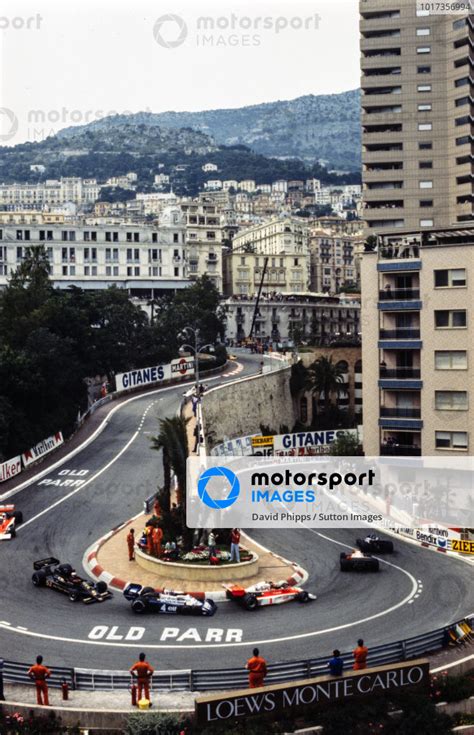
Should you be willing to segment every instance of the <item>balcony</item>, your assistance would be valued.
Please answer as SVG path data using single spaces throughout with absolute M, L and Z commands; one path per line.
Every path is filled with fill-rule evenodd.
M 380 329 L 379 334 L 380 339 L 392 339 L 396 340 L 415 339 L 420 339 L 420 328 L 418 327 L 408 328 Z
M 388 368 L 381 365 L 380 368 L 380 379 L 399 379 L 403 380 L 420 379 L 421 375 L 420 368 L 406 367 Z
M 421 407 L 404 408 L 394 407 L 380 406 L 380 416 L 386 418 L 400 418 L 417 419 L 421 417 Z
M 383 444 L 380 448 L 380 456 L 421 456 L 421 448 L 413 445 L 393 444 L 391 445 L 387 444 Z
M 379 291 L 379 300 L 384 301 L 395 301 L 416 300 L 420 298 L 420 293 L 419 289 L 392 289 L 390 287 Z

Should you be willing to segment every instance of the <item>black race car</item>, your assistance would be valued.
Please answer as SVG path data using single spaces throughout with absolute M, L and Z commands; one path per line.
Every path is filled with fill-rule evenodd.
M 356 544 L 359 549 L 363 552 L 374 553 L 393 553 L 394 550 L 393 541 L 381 539 L 374 534 L 371 534 L 363 539 L 357 539 Z
M 40 587 L 48 587 L 67 595 L 71 601 L 81 601 L 87 604 L 95 602 L 102 602 L 112 596 L 105 581 L 99 581 L 95 583 L 82 578 L 78 575 L 70 564 L 61 564 L 58 559 L 51 557 L 33 562 L 34 572 L 32 576 L 32 581 L 35 586 Z
M 159 592 L 150 587 L 143 587 L 139 584 L 129 583 L 123 593 L 127 600 L 131 601 L 132 610 L 137 613 L 141 613 L 154 612 L 164 614 L 197 615 L 204 616 L 213 616 L 217 609 L 216 603 L 210 599 L 199 600 L 191 595 L 184 593 L 167 590 Z
M 360 551 L 353 551 L 350 553 L 341 552 L 340 557 L 340 568 L 342 572 L 351 571 L 369 571 L 374 572 L 379 571 L 379 560 L 367 554 L 364 554 Z

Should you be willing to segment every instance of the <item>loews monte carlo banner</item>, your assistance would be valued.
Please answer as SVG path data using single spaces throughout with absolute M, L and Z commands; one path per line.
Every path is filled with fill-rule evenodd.
M 194 374 L 194 358 L 182 357 L 171 361 L 169 364 L 162 364 L 144 368 L 129 371 L 125 373 L 120 373 L 115 376 L 117 392 L 161 382 L 186 376 L 190 376 Z
M 321 709 L 340 702 L 391 693 L 424 690 L 428 693 L 429 685 L 429 663 L 427 659 L 418 659 L 410 662 L 366 669 L 362 671 L 347 673 L 340 677 L 325 676 L 286 684 L 272 685 L 261 688 L 228 692 L 195 698 L 196 719 L 200 725 L 204 725 L 260 715 L 266 718 L 273 718 L 297 715 L 307 709 Z

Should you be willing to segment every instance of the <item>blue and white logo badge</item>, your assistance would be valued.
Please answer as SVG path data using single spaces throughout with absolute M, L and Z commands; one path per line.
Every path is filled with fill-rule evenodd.
M 201 501 L 209 507 L 216 510 L 222 510 L 228 508 L 234 504 L 239 497 L 240 489 L 240 483 L 236 474 L 224 466 L 216 466 L 205 470 L 200 476 L 198 482 L 198 494 Z M 230 486 L 230 491 L 226 499 L 215 499 L 210 496 L 207 488 L 209 481 L 214 478 L 220 478 L 226 480 Z

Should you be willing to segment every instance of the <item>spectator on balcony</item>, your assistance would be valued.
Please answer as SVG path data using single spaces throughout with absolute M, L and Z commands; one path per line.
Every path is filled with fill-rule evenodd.
M 385 298 L 388 299 L 393 299 L 393 295 L 390 284 L 387 284 L 385 287 Z

